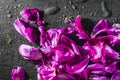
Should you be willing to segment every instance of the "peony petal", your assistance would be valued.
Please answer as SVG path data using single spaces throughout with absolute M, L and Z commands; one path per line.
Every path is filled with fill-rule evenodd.
M 20 12 L 20 14 L 25 20 L 26 18 L 26 21 L 33 23 L 40 21 L 40 15 L 38 9 L 34 8 L 25 8 L 24 10 Z
M 30 24 L 28 24 L 24 21 L 20 19 L 16 19 L 14 23 L 14 26 L 17 31 L 30 42 L 34 42 L 38 39 L 39 33 L 39 31 L 37 29 L 33 28 L 30 26 L 28 25 Z
M 22 57 L 23 56 L 24 59 L 31 60 L 38 60 L 42 58 L 42 56 L 43 58 L 42 53 L 38 48 L 24 44 L 23 44 L 21 45 L 20 45 L 19 49 L 19 53 Z

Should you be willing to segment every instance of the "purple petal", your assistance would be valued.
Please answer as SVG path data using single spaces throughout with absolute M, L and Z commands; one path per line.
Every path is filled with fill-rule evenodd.
M 103 51 L 103 55 L 107 56 L 108 57 L 110 58 L 108 59 L 119 60 L 120 60 L 119 55 L 119 53 L 118 53 L 111 48 L 110 46 L 106 45 L 104 45 Z
M 38 60 L 42 58 L 42 56 L 43 58 L 42 53 L 38 48 L 24 44 L 23 44 L 21 45 L 20 45 L 19 49 L 19 53 L 22 57 L 23 56 L 24 59 L 31 60 Z
M 106 67 L 105 66 L 105 71 L 109 72 L 110 73 L 115 73 L 113 72 L 117 71 L 117 66 L 116 68 L 117 62 L 113 62 L 113 63 L 109 65 Z
M 76 78 L 74 76 L 69 74 L 61 73 L 62 74 L 57 74 L 59 75 L 55 76 L 53 80 L 76 80 Z
M 15 29 L 24 37 L 30 42 L 34 42 L 38 39 L 39 33 L 39 31 L 37 29 L 33 28 L 30 26 L 24 21 L 20 19 L 16 19 L 18 20 L 15 20 L 14 25 Z
M 94 46 L 88 43 L 89 44 L 84 44 L 86 45 L 82 47 L 88 52 L 88 53 L 90 57 L 90 60 L 94 62 L 99 62 L 101 57 L 102 57 L 102 54 L 103 42 L 99 42 L 98 44 L 98 41 L 96 45 L 94 45 Z M 94 40 L 94 42 L 95 42 L 95 41 Z
M 92 31 L 91 36 L 95 35 L 98 31 L 105 29 L 109 29 L 112 28 L 112 27 L 109 22 L 108 20 L 103 19 L 101 20 L 97 23 L 93 29 L 93 33 Z
M 111 80 L 120 80 L 120 70 L 118 70 L 112 75 Z
M 84 59 L 77 63 L 72 65 L 68 64 L 66 64 L 66 71 L 71 74 L 78 74 L 82 72 L 86 67 L 87 66 L 89 61 L 89 57 L 88 56 L 84 58 Z
M 70 60 L 72 60 L 75 56 L 74 52 L 68 47 L 64 45 L 58 45 L 55 49 L 55 59 L 54 57 L 55 61 L 62 63 L 60 62 L 70 62 Z
M 72 50 L 74 51 L 74 53 L 81 56 L 80 51 L 76 43 L 71 39 L 64 35 L 63 35 L 60 37 L 59 44 L 63 44 L 67 46 Z
M 53 79 L 56 75 L 56 69 L 54 67 L 43 65 L 45 66 L 37 67 L 37 80 L 53 80 Z
M 90 77 L 89 80 L 110 80 L 110 79 L 104 76 L 97 76 L 93 77 Z
M 12 80 L 26 80 L 25 77 L 25 73 L 23 68 L 21 67 L 16 68 L 18 69 L 12 69 L 11 74 L 11 76 Z
M 25 20 L 26 18 L 26 21 L 33 23 L 40 21 L 40 15 L 38 9 L 34 8 L 25 8 L 24 10 L 20 12 L 20 14 Z
M 25 31 L 26 27 L 30 27 L 25 23 L 27 22 L 24 22 L 24 21 L 20 19 L 16 19 L 14 22 L 14 26 L 17 31 L 23 36 L 25 37 Z
M 79 15 L 76 17 L 75 24 L 75 28 L 76 28 L 78 32 L 83 31 L 84 31 L 81 23 L 81 17 Z
M 97 63 L 89 65 L 88 64 L 87 70 L 89 75 L 92 74 L 97 75 L 101 75 L 99 74 L 103 75 L 105 71 L 105 66 L 102 64 Z

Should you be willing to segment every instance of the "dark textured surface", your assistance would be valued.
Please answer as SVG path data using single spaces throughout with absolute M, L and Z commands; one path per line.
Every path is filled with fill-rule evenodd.
M 101 5 L 102 1 L 105 1 L 109 10 L 110 10 L 112 14 L 111 16 L 106 19 L 110 20 L 113 23 L 120 23 L 120 0 L 86 0 L 86 2 L 84 3 L 82 2 L 83 0 L 80 3 L 79 0 L 40 0 L 0 0 L 0 80 L 11 80 L 10 75 L 11 70 L 19 66 L 23 67 L 28 75 L 30 76 L 32 80 L 36 80 L 36 70 L 34 64 L 33 64 L 30 62 L 23 59 L 18 53 L 18 49 L 19 45 L 23 43 L 30 44 L 28 41 L 21 36 L 19 34 L 14 28 L 13 26 L 13 22 L 19 15 L 19 13 L 23 8 L 28 7 L 35 7 L 39 9 L 39 10 L 43 10 L 49 7 L 55 6 L 59 6 L 60 7 L 60 11 L 53 15 L 45 16 L 44 17 L 44 21 L 45 19 L 48 24 L 48 27 L 60 27 L 66 25 L 64 22 L 65 17 L 70 17 L 71 15 L 74 19 L 79 13 L 83 19 L 84 26 L 86 29 L 87 30 L 91 30 L 91 29 L 96 22 L 103 18 L 103 14 L 104 14 L 101 9 Z M 9 35 L 11 37 L 12 41 L 9 45 L 8 43 L 8 39 L 7 35 Z

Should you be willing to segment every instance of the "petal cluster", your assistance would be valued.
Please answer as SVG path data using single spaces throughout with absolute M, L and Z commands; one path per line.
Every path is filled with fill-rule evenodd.
M 81 19 L 82 18 L 78 15 L 75 20 L 67 19 L 69 23 L 72 27 L 67 27 L 55 28 L 45 29 L 45 25 L 44 27 L 45 22 L 41 20 L 39 11 L 35 8 L 26 8 L 20 13 L 24 20 L 20 19 L 15 20 L 14 25 L 15 29 L 24 37 L 30 42 L 40 41 L 39 42 L 39 44 L 40 48 L 33 46 L 32 46 L 25 44 L 20 45 L 19 49 L 19 53 L 23 58 L 27 60 L 31 60 L 35 63 L 37 71 L 37 80 L 119 80 L 120 78 L 120 64 L 119 66 L 120 60 L 120 24 L 115 24 L 111 25 L 108 20 L 103 19 L 98 22 L 94 27 L 92 32 L 91 32 L 90 36 L 85 32 L 88 32 L 84 30 L 84 26 L 82 26 Z M 19 71 L 13 70 L 15 71 L 12 71 L 12 79 L 14 80 L 18 80 L 13 78 L 14 77 L 13 73 L 15 74 L 19 74 Z M 29 22 L 38 26 L 37 28 L 34 27 L 29 25 Z

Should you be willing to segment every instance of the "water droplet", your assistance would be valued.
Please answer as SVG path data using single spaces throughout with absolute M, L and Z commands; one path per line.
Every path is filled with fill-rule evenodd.
M 8 18 L 12 18 L 12 15 L 10 14 L 7 15 Z

